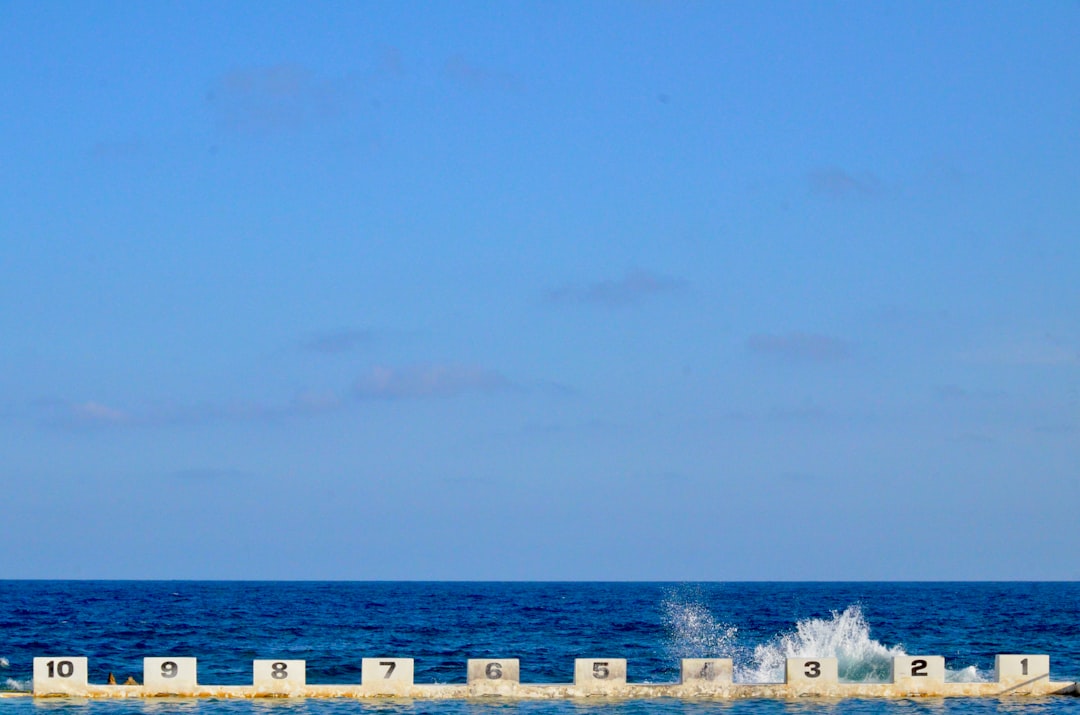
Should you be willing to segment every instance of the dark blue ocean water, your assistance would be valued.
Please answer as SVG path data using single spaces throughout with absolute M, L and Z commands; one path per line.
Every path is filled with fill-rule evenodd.
M 143 656 L 198 656 L 201 684 L 250 684 L 253 658 L 306 659 L 308 683 L 359 683 L 362 656 L 416 657 L 416 682 L 464 683 L 468 657 L 520 657 L 522 682 L 571 682 L 574 657 L 626 657 L 630 682 L 675 682 L 680 657 L 715 655 L 735 658 L 737 681 L 781 680 L 777 666 L 790 648 L 840 649 L 842 680 L 883 679 L 889 655 L 900 652 L 945 655 L 950 679 L 990 679 L 996 653 L 1049 653 L 1053 680 L 1080 679 L 1080 583 L 704 583 L 417 583 L 0 581 L 0 689 L 29 689 L 34 655 L 84 655 L 89 658 L 91 682 L 105 682 L 110 672 L 122 680 L 131 674 L 141 681 Z M 594 711 L 683 713 L 712 711 L 967 712 L 1080 712 L 1080 698 L 1058 697 L 1044 700 L 776 701 L 496 702 L 212 701 L 57 702 L 25 698 L 0 700 L 4 712 L 74 709 L 111 715 L 124 712 L 275 713 L 370 711 L 459 713 L 516 712 L 577 713 Z

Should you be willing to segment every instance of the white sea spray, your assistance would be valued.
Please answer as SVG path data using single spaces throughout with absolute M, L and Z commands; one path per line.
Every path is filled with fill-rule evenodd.
M 864 616 L 860 605 L 854 603 L 841 612 L 833 611 L 830 618 L 809 618 L 798 621 L 794 631 L 780 634 L 754 648 L 752 661 L 744 667 L 742 674 L 746 680 L 756 682 L 782 682 L 784 678 L 785 660 L 790 657 L 837 657 L 839 678 L 846 681 L 857 682 L 887 681 L 891 673 L 891 658 L 906 655 L 902 646 L 887 646 L 870 637 L 870 627 Z
M 838 662 L 838 675 L 842 682 L 886 682 L 890 679 L 892 657 L 907 655 L 902 645 L 888 646 L 871 637 L 870 626 L 859 604 L 850 605 L 842 611 L 832 611 L 829 618 L 808 618 L 797 621 L 794 630 L 778 634 L 763 643 L 747 646 L 740 642 L 738 627 L 718 620 L 700 597 L 688 596 L 684 593 L 674 593 L 662 602 L 664 621 L 668 631 L 668 651 L 673 658 L 724 657 L 733 659 L 735 681 L 764 683 L 784 681 L 786 659 L 790 657 L 836 657 Z M 946 670 L 946 680 L 950 682 L 983 682 L 987 679 L 972 665 L 959 670 Z
M 986 682 L 991 679 L 974 666 L 969 666 L 956 670 L 946 670 L 946 682 L 968 683 L 981 682 Z
M 705 604 L 695 601 L 683 599 L 673 595 L 664 601 L 663 606 L 665 625 L 668 631 L 668 650 L 672 657 L 681 658 L 694 658 L 723 656 L 730 657 L 733 653 L 738 631 L 737 627 L 718 622 Z

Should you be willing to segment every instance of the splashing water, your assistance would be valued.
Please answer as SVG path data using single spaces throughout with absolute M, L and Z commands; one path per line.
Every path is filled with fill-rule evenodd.
M 6 678 L 2 689 L 1 687 L 0 690 L 6 690 L 22 692 L 28 692 L 33 688 L 30 680 L 22 681 L 11 678 Z
M 7 658 L 1 657 L 0 658 L 0 668 L 5 668 L 9 667 L 10 663 Z
M 664 621 L 669 633 L 668 650 L 673 657 L 728 657 L 734 661 L 734 674 L 736 682 L 784 682 L 785 662 L 788 657 L 837 657 L 839 680 L 849 682 L 887 682 L 891 676 L 891 661 L 894 656 L 907 655 L 901 645 L 887 646 L 870 637 L 870 627 L 859 604 L 854 604 L 839 612 L 833 611 L 830 618 L 807 618 L 797 622 L 794 631 L 778 634 L 764 643 L 747 648 L 738 641 L 738 627 L 719 622 L 702 602 L 672 595 L 663 602 Z M 959 670 L 946 672 L 946 680 L 953 682 L 979 682 L 986 679 L 973 665 Z
M 839 678 L 844 681 L 857 682 L 887 681 L 891 674 L 891 658 L 906 654 L 901 646 L 888 647 L 870 637 L 870 628 L 858 604 L 849 606 L 842 612 L 833 611 L 830 619 L 810 618 L 798 621 L 794 632 L 780 634 L 769 641 L 754 648 L 752 662 L 743 674 L 750 680 L 760 682 L 782 682 L 784 678 L 785 660 L 789 657 L 837 657 Z
M 676 658 L 694 658 L 727 655 L 734 650 L 738 628 L 718 622 L 704 604 L 695 602 L 688 602 L 671 597 L 663 602 L 664 622 L 669 634 L 669 653 Z

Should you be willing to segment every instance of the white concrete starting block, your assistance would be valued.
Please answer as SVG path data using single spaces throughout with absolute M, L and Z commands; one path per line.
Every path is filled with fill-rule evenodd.
M 371 694 L 399 694 L 414 685 L 414 658 L 362 658 L 361 685 Z
M 615 658 L 579 658 L 575 660 L 574 677 L 574 684 L 577 688 L 594 692 L 601 692 L 613 690 L 627 683 L 627 659 Z
M 786 658 L 785 683 L 790 686 L 796 687 L 800 692 L 809 692 L 827 687 L 835 686 L 838 682 L 838 659 L 834 657 L 825 657 L 821 658 Z
M 306 687 L 306 660 L 253 660 L 253 685 L 257 694 L 289 694 L 301 691 Z
M 711 687 L 719 688 L 733 684 L 733 660 L 728 658 L 713 658 L 709 659 L 697 658 L 685 658 L 681 660 L 680 673 L 680 685 L 696 685 L 704 689 Z
M 520 659 L 469 659 L 467 663 L 467 682 L 470 686 L 479 685 L 500 685 L 510 683 L 520 683 Z
M 995 680 L 1001 684 L 1016 685 L 1032 683 L 1042 680 L 1049 681 L 1049 655 L 1043 654 L 1000 654 L 995 657 Z
M 85 695 L 88 688 L 88 657 L 63 657 L 34 657 L 33 662 L 33 695 Z
M 193 657 L 145 657 L 144 662 L 144 695 L 191 695 L 197 688 L 197 659 Z
M 940 691 L 945 681 L 945 667 L 944 656 L 895 656 L 892 662 L 892 684 L 909 692 L 917 692 L 929 690 Z

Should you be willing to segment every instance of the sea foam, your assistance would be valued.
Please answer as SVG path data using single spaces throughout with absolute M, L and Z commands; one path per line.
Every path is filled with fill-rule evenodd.
M 836 657 L 839 679 L 848 682 L 884 682 L 890 680 L 892 657 L 907 655 L 902 645 L 888 646 L 871 637 L 870 627 L 859 604 L 851 604 L 842 611 L 832 611 L 829 618 L 808 618 L 797 621 L 793 630 L 777 634 L 765 642 L 748 646 L 740 640 L 738 627 L 718 620 L 701 600 L 673 594 L 662 603 L 663 614 L 668 633 L 668 651 L 672 657 L 724 657 L 733 659 L 735 681 L 764 683 L 784 681 L 786 659 L 790 657 Z M 946 670 L 946 680 L 952 682 L 981 682 L 987 680 L 973 665 L 959 670 Z

